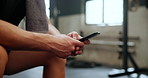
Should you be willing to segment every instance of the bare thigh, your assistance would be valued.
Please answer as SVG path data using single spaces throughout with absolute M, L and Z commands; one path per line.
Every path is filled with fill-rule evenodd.
M 8 64 L 7 62 L 6 68 L 5 70 L 6 74 L 12 74 L 17 73 L 24 70 L 38 66 L 43 66 L 47 64 L 45 63 L 49 62 L 47 61 L 53 58 L 59 58 L 57 57 L 51 53 L 50 52 L 38 51 L 39 52 L 35 51 L 11 51 L 8 57 L 9 57 L 8 60 Z

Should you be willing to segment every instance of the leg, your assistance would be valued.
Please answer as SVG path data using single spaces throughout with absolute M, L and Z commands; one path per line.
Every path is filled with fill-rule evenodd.
M 10 51 L 9 58 L 8 62 L 6 66 L 6 71 L 4 71 L 8 74 L 13 74 L 27 69 L 38 66 L 44 66 L 43 78 L 65 78 L 65 68 L 66 60 L 61 58 L 56 57 L 56 56 L 49 52 L 43 52 L 39 51 L 41 52 L 29 51 L 12 51 L 11 53 Z
M 0 78 L 2 78 L 5 68 L 6 64 L 8 60 L 8 56 L 6 51 L 1 45 L 0 48 Z

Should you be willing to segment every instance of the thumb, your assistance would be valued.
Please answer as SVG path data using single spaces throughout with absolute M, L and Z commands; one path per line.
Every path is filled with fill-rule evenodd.
M 78 40 L 73 39 L 75 40 L 73 44 L 78 47 L 83 47 L 84 45 L 84 43 Z

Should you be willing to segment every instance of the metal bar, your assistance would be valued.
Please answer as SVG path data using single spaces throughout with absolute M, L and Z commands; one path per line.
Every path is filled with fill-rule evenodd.
M 134 67 L 137 72 L 139 68 L 138 66 L 132 57 L 130 53 L 129 54 L 129 58 Z
M 128 40 L 128 0 L 124 0 L 123 5 L 124 9 L 123 10 L 124 14 L 123 19 L 123 70 L 124 68 L 126 73 L 127 72 L 128 66 L 128 48 L 127 44 Z
M 105 10 L 104 6 L 105 6 L 104 0 L 103 0 L 103 4 L 102 13 L 102 23 L 104 23 L 104 8 Z
M 123 46 L 123 42 L 121 41 L 111 41 L 99 40 L 90 40 L 90 44 L 100 45 L 104 45 L 117 46 Z M 137 45 L 133 42 L 129 42 L 127 43 L 129 47 L 133 47 Z

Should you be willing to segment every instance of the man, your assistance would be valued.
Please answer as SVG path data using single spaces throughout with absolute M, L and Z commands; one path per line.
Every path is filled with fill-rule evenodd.
M 25 15 L 25 7 L 24 9 L 25 4 L 24 1 L 26 0 L 17 0 L 21 2 L 12 5 L 17 7 L 15 9 L 10 7 L 8 7 L 8 9 L 5 8 L 7 4 L 4 3 L 10 0 L 7 0 L 1 0 L 0 5 L 0 78 L 2 78 L 2 77 L 4 73 L 10 75 L 10 74 L 14 74 L 24 70 L 38 66 L 44 66 L 43 74 L 43 78 L 65 78 L 65 70 L 66 58 L 71 55 L 75 55 L 80 54 L 83 52 L 81 51 L 84 45 L 89 43 L 89 41 L 81 42 L 77 40 L 81 38 L 76 32 L 73 32 L 67 35 L 61 34 L 60 33 L 51 23 L 47 18 L 49 28 L 49 32 L 45 34 L 41 33 L 32 32 L 23 30 L 17 27 L 17 26 L 21 20 Z M 16 0 L 11 0 L 12 1 L 18 1 Z M 71 53 L 75 52 L 75 54 L 73 54 Z

